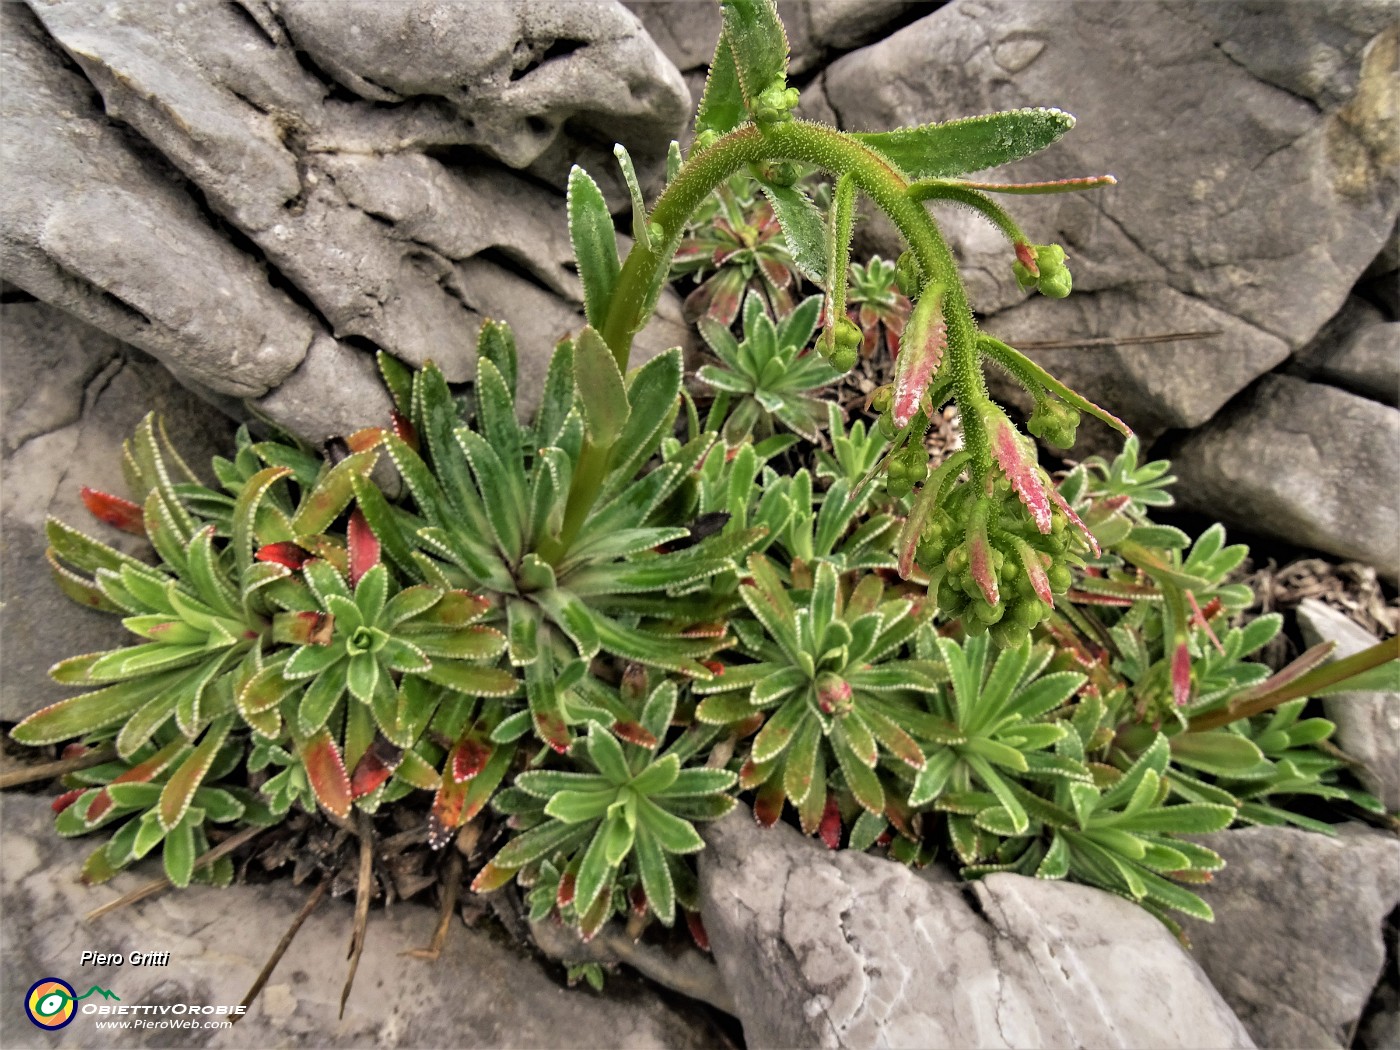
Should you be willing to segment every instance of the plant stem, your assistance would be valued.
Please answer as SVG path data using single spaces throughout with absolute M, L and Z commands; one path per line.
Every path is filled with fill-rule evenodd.
M 971 453 L 974 480 L 984 479 L 991 463 L 987 437 L 972 407 L 988 399 L 978 359 L 977 330 L 950 248 L 923 204 L 911 198 L 908 180 L 877 153 L 846 134 L 818 124 L 793 120 L 761 127 L 747 123 L 688 159 L 656 204 L 647 221 L 660 227 L 661 235 L 648 245 L 636 241 L 621 268 L 600 334 L 613 353 L 620 371 L 626 375 L 633 337 L 643 324 L 690 217 L 719 185 L 748 162 L 790 160 L 812 164 L 840 178 L 848 176 L 892 219 L 912 248 L 924 274 L 942 287 L 948 342 L 944 364 L 963 415 L 965 448 Z M 551 563 L 563 557 L 576 538 L 606 478 L 609 449 L 584 448 L 572 480 L 559 541 L 543 552 Z

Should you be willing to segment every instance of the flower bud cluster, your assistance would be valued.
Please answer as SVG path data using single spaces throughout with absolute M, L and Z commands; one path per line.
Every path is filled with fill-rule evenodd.
M 1073 446 L 1082 416 L 1079 410 L 1062 401 L 1048 397 L 1038 401 L 1027 423 L 1029 432 L 1055 448 L 1067 449 Z
M 1032 245 L 1021 243 L 1016 245 L 1017 260 L 1013 265 L 1013 272 L 1022 291 L 1037 290 L 1046 297 L 1058 299 L 1068 297 L 1072 286 L 1071 274 L 1065 262 L 1066 256 L 1063 248 L 1059 244 L 1041 245 Z
M 1049 534 L 1038 533 L 1019 499 L 1005 480 L 997 480 L 984 495 L 971 483 L 955 485 L 925 522 L 917 552 L 917 561 L 931 577 L 931 590 L 944 617 L 960 619 L 968 635 L 989 632 L 994 642 L 1002 647 L 1016 647 L 1050 612 L 1055 595 L 1064 594 L 1071 584 L 1070 566 L 1079 564 L 1077 534 L 1062 511 L 1054 508 Z
M 839 372 L 847 372 L 855 365 L 862 339 L 860 328 L 848 318 L 843 316 L 836 321 L 833 327 L 834 339 L 826 337 L 818 341 L 818 348 L 831 367 Z
M 791 119 L 791 111 L 797 106 L 800 97 L 798 89 L 787 87 L 785 76 L 780 75 L 766 88 L 760 93 L 753 108 L 753 120 L 760 125 L 768 125 L 783 122 Z

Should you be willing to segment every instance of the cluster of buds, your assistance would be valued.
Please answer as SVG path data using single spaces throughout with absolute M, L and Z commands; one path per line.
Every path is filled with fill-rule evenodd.
M 1072 285 L 1071 273 L 1065 263 L 1066 254 L 1059 244 L 1035 245 L 1019 241 L 1015 246 L 1017 260 L 1013 265 L 1013 272 L 1022 291 L 1037 290 L 1046 297 L 1058 299 L 1067 297 L 1070 293 Z
M 1060 449 L 1068 449 L 1075 444 L 1077 430 L 1082 418 L 1081 412 L 1067 403 L 1044 395 L 1038 400 L 1027 423 L 1028 431 L 1051 446 Z
M 924 524 L 916 557 L 930 576 L 940 613 L 960 620 L 970 636 L 989 631 L 997 645 L 1015 647 L 1049 614 L 1056 596 L 1065 593 L 1071 583 L 1070 567 L 1081 563 L 1075 533 L 1065 512 L 1054 509 L 1048 534 L 1037 532 L 1008 481 L 999 478 L 980 493 L 973 483 L 957 484 Z
M 842 316 L 829 326 L 817 342 L 818 350 L 831 367 L 842 374 L 854 367 L 863 338 L 860 328 L 847 317 Z
M 921 442 L 911 441 L 891 457 L 887 469 L 887 490 L 892 497 L 901 498 L 909 494 L 915 485 L 924 482 L 929 472 L 929 454 Z
M 791 111 L 799 104 L 799 91 L 795 88 L 788 87 L 785 75 L 778 75 L 771 84 L 760 93 L 753 108 L 752 115 L 756 124 L 765 125 L 783 122 L 791 119 Z

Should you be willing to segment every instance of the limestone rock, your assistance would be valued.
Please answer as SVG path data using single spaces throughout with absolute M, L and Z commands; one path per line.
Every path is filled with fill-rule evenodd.
M 970 886 L 927 879 L 894 862 L 849 851 L 832 853 L 784 825 L 761 830 L 743 808 L 705 831 L 709 846 L 700 863 L 703 914 L 716 959 L 733 995 L 750 1045 L 846 1047 L 1248 1047 L 1250 1038 L 1195 964 L 1157 920 L 1129 902 L 1087 887 L 998 874 Z
M 890 25 L 916 10 L 929 9 L 932 5 L 914 0 L 807 0 L 811 36 L 825 47 L 838 51 L 847 51 L 878 39 L 886 33 Z
M 64 1031 L 61 1045 L 74 1047 L 191 1046 L 445 1047 L 452 1046 L 675 1048 L 679 1050 L 724 1045 L 693 1015 L 669 1006 L 620 977 L 607 997 L 562 987 L 534 961 L 482 931 L 455 925 L 437 962 L 404 959 L 400 953 L 431 941 L 436 911 L 407 902 L 372 912 L 353 991 L 341 1019 L 337 1017 L 353 918 L 347 902 L 327 898 L 310 917 L 247 1015 L 231 1031 L 98 1031 L 93 1017 L 80 1014 Z M 24 991 L 42 976 L 60 977 L 82 992 L 95 982 L 112 989 L 125 1005 L 192 1003 L 200 1005 L 238 1004 L 309 892 L 288 882 L 170 891 L 89 924 L 83 914 L 144 880 L 128 874 L 95 891 L 76 880 L 90 842 L 60 840 L 54 833 L 47 798 L 9 795 L 0 800 L 5 846 L 0 883 L 6 905 L 6 936 L 0 954 L 0 1028 L 10 1046 L 36 1045 L 53 1037 L 38 1038 L 23 1012 Z M 82 950 L 128 955 L 132 951 L 170 952 L 166 967 L 78 965 Z
M 6 423 L 0 479 L 4 494 L 0 581 L 0 718 L 12 722 L 75 692 L 48 680 L 46 670 L 57 661 L 76 654 L 129 644 L 134 640 L 115 616 L 83 608 L 63 596 L 52 579 L 45 553 L 44 520 L 51 515 L 130 553 L 143 553 L 145 542 L 95 521 L 82 505 L 78 490 L 85 485 L 125 496 L 121 470 L 122 445 L 148 410 L 162 416 L 172 439 L 195 471 L 207 477 L 209 456 L 231 448 L 233 425 L 183 388 L 155 360 L 42 302 L 0 305 L 0 410 Z
M 1361 825 L 1342 825 L 1336 838 L 1298 829 L 1255 827 L 1203 835 L 1198 840 L 1224 857 L 1228 865 L 1210 886 L 1197 890 L 1215 911 L 1214 924 L 1186 921 L 1196 958 L 1261 1047 L 1346 1047 L 1348 1030 L 1365 1005 L 1386 961 L 1382 930 L 1387 916 L 1400 902 L 1400 839 Z
M 1326 716 L 1338 725 L 1333 740 L 1347 753 L 1364 763 L 1365 769 L 1360 775 L 1364 786 L 1379 798 L 1389 812 L 1400 812 L 1400 693 L 1348 692 L 1323 697 Z M 1298 606 L 1297 615 L 1305 642 L 1310 646 L 1331 640 L 1337 643 L 1332 659 L 1342 659 L 1372 646 L 1379 640 L 1332 608 L 1314 599 L 1306 599 Z
M 93 105 L 89 85 L 69 68 L 22 5 L 6 4 L 0 10 L 4 30 L 0 37 L 7 86 L 0 115 L 0 266 L 9 281 L 201 380 L 207 387 L 234 396 L 260 396 L 287 376 L 304 357 L 315 329 L 309 315 L 269 285 L 261 267 L 222 237 L 170 173 L 132 147 L 126 136 Z
M 1353 296 L 1310 344 L 1295 353 L 1290 364 L 1292 370 L 1303 377 L 1329 383 L 1358 394 L 1394 405 L 1400 402 L 1400 322 L 1389 321 L 1381 310 L 1358 296 Z
M 1395 529 L 1397 495 L 1400 491 L 1400 411 L 1328 386 L 1281 375 L 1266 376 L 1218 418 L 1188 436 L 1167 453 L 1180 480 L 1174 491 L 1182 505 L 1293 543 L 1370 563 L 1392 581 L 1400 567 L 1400 538 Z
M 5 207 L 0 210 L 0 262 L 9 281 L 160 357 L 183 380 L 219 395 L 257 399 L 260 411 L 313 405 L 309 389 L 277 397 L 277 385 L 316 370 L 308 354 L 382 349 L 416 365 L 434 359 L 454 383 L 472 376 L 476 330 L 487 315 L 513 323 L 529 337 L 520 339 L 526 403 L 558 337 L 582 325 L 580 286 L 573 269 L 560 192 L 572 163 L 586 164 L 620 207 L 624 200 L 609 144 L 623 140 L 644 172 L 657 166 L 686 115 L 684 83 L 632 17 L 617 4 L 532 0 L 510 4 L 261 2 L 177 6 L 156 2 L 34 0 L 32 13 L 6 4 Z M 309 437 L 355 405 L 382 401 L 364 366 L 345 372 L 360 388 L 327 395 L 339 402 L 311 416 L 284 415 L 276 421 Z M 682 341 L 673 325 L 640 336 L 638 360 Z M 675 297 L 666 295 L 662 312 L 679 318 Z
M 991 333 L 1038 339 L 1221 330 L 1208 340 L 1116 352 L 1109 368 L 1097 349 L 1036 353 L 1048 369 L 1151 435 L 1163 428 L 1197 426 L 1236 391 L 1307 343 L 1337 309 L 1380 249 L 1400 208 L 1392 74 L 1399 35 L 1384 4 L 1196 4 L 956 0 L 878 43 L 837 60 L 824 72 L 826 95 L 847 130 L 875 130 L 1025 106 L 1056 106 L 1077 115 L 1079 126 L 1051 149 L 996 173 L 1007 180 L 1052 179 L 1113 171 L 1120 185 L 1086 194 L 1006 199 L 1032 240 L 1061 242 L 1069 254 L 1076 292 L 1063 304 L 1023 296 L 1014 286 L 1009 246 L 983 219 L 952 208 L 937 212 L 966 270 L 972 301 Z M 867 232 L 864 244 L 890 257 L 899 247 Z

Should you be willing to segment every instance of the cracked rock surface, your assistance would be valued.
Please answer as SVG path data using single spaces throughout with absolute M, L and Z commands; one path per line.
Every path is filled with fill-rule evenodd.
M 22 1011 L 27 986 L 47 975 L 67 980 L 80 995 L 95 982 L 115 992 L 124 1004 L 239 1004 L 311 889 L 283 880 L 271 885 L 173 890 L 88 923 L 85 913 L 154 877 L 160 868 L 148 864 L 96 890 L 76 881 L 90 842 L 60 840 L 52 832 L 52 812 L 44 797 L 8 794 L 0 800 L 0 833 L 5 855 L 0 884 L 6 907 L 6 935 L 0 953 L 0 1042 L 9 1047 L 205 1046 L 210 1047 L 494 1047 L 545 1048 L 605 1046 L 628 1050 L 659 1047 L 693 1050 L 722 1044 L 696 1017 L 637 989 L 624 978 L 611 983 L 608 997 L 565 988 L 532 959 L 484 932 L 455 924 L 437 962 L 402 958 L 399 953 L 429 944 L 437 921 L 436 910 L 409 903 L 372 911 L 355 985 L 342 1018 L 337 1017 L 354 912 L 346 901 L 326 898 L 310 917 L 244 1019 L 229 1031 L 98 1031 L 92 1018 L 80 1015 L 62 1033 L 61 1041 L 32 1027 Z M 78 965 L 82 950 L 107 953 L 170 952 L 167 967 Z
M 0 307 L 0 410 L 6 422 L 0 480 L 4 495 L 0 558 L 0 719 L 18 720 L 42 706 L 74 694 L 46 678 L 46 669 L 61 658 L 131 643 L 132 637 L 114 616 L 82 608 L 64 596 L 54 584 L 45 556 L 44 520 L 50 514 L 134 555 L 150 550 L 144 541 L 94 521 L 80 502 L 79 489 L 85 485 L 125 496 L 121 470 L 122 445 L 148 411 L 157 411 L 187 462 L 207 479 L 209 457 L 232 448 L 233 424 L 178 384 L 157 361 L 43 302 L 9 302 Z
M 1031 239 L 1064 243 L 1074 276 L 1075 294 L 1061 304 L 1017 291 L 1005 240 L 982 219 L 957 209 L 940 209 L 952 244 L 969 272 L 969 295 L 991 331 L 1009 341 L 1220 330 L 1207 340 L 1103 349 L 1038 351 L 1035 355 L 1052 373 L 1124 417 L 1150 440 L 1166 428 L 1199 426 L 1248 383 L 1306 344 L 1334 313 L 1381 248 L 1400 208 L 1395 191 L 1400 149 L 1395 132 L 1393 76 L 1397 38 L 1392 9 L 1383 4 L 1138 3 L 956 0 L 879 43 L 841 58 L 824 71 L 824 93 L 845 130 L 871 130 L 1032 105 L 1057 106 L 1077 115 L 1079 125 L 1052 149 L 1005 169 L 1005 182 L 1114 172 L 1120 186 L 1088 193 L 1014 199 L 1015 213 Z M 877 233 L 869 242 L 889 256 L 899 248 Z
M 380 347 L 415 365 L 434 359 L 452 382 L 473 375 L 476 329 L 487 316 L 512 322 L 521 352 L 522 401 L 531 403 L 555 341 L 582 326 L 581 291 L 571 266 L 561 190 L 572 163 L 583 163 L 622 204 L 611 143 L 624 141 L 644 172 L 656 166 L 688 113 L 684 82 L 630 13 L 613 2 L 395 3 L 289 0 L 173 5 L 160 0 L 98 2 L 38 1 L 2 6 L 6 82 L 0 208 L 0 270 L 10 282 L 157 357 L 190 386 L 240 400 L 315 442 L 352 416 L 355 430 L 382 418 L 387 402 L 370 368 L 349 361 Z M 638 340 L 638 359 L 688 340 L 674 296 L 667 295 L 656 323 Z M 317 381 L 332 368 L 341 380 L 327 387 Z
M 1331 837 L 1295 828 L 1252 827 L 1198 836 L 1198 840 L 1224 857 L 1228 866 L 1211 884 L 1197 890 L 1216 912 L 1213 925 L 1187 919 L 1186 926 L 1199 962 L 1261 1047 L 1348 1047 L 1350 1030 L 1365 1006 L 1385 964 L 1384 926 L 1387 915 L 1400 904 L 1400 841 L 1393 835 L 1357 824 L 1347 824 Z
M 1251 1047 L 1250 1037 L 1196 964 L 1156 919 L 1128 901 L 1084 886 L 997 874 L 969 887 L 917 874 L 897 863 L 851 851 L 831 852 L 784 824 L 761 830 L 743 807 L 705 832 L 709 847 L 700 860 L 703 914 L 717 963 L 732 992 L 750 1045 L 845 1047 Z
M 1284 375 L 1268 375 L 1259 380 L 1228 412 L 1186 436 L 1167 454 L 1180 481 L 1175 490 L 1179 501 L 1190 508 L 1302 546 L 1368 562 L 1393 582 L 1400 567 L 1400 535 L 1395 528 L 1397 509 L 1396 464 L 1400 462 L 1400 410 L 1335 388 Z

